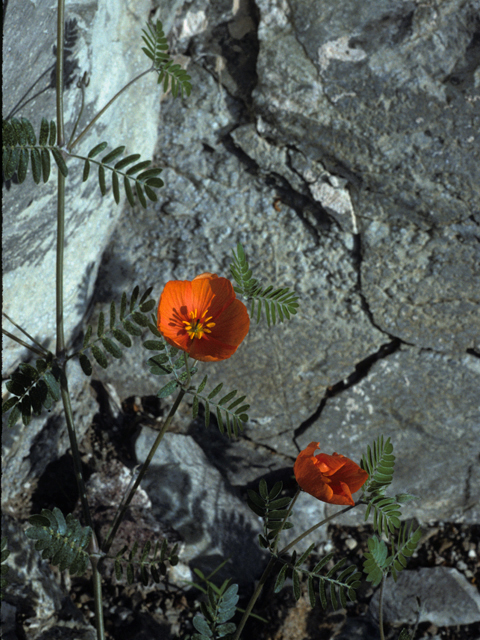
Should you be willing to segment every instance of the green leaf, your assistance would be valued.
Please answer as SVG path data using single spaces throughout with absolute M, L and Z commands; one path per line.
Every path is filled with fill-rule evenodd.
M 105 170 L 104 166 L 100 164 L 99 166 L 98 164 L 98 175 L 99 185 L 102 197 L 106 195 L 106 187 L 105 174 Z
M 52 373 L 48 371 L 44 373 L 44 379 L 54 400 L 57 401 L 60 399 L 61 392 L 60 387 L 56 379 Z
M 91 164 L 90 163 L 87 158 L 85 161 L 83 172 L 82 180 L 83 182 L 87 181 L 87 180 L 89 176 Z
M 112 329 L 112 334 L 117 341 L 119 342 L 124 346 L 128 348 L 132 346 L 132 342 L 129 336 L 125 333 L 118 329 L 114 329 L 113 331 Z
M 119 204 L 120 200 L 120 192 L 118 175 L 114 170 L 112 173 L 112 188 L 116 204 Z
M 48 149 L 42 149 L 41 154 L 42 162 L 42 166 L 43 182 L 47 182 L 49 177 L 50 177 L 50 155 L 47 150 Z
M 157 397 L 162 398 L 166 397 L 170 395 L 174 392 L 178 385 L 177 381 L 176 380 L 172 380 L 169 382 L 157 392 Z
M 125 167 L 134 162 L 140 158 L 140 154 L 132 154 L 128 156 L 127 156 L 120 161 L 115 164 L 114 168 L 118 171 L 122 170 Z
M 94 147 L 88 154 L 88 158 L 90 159 L 101 153 L 108 146 L 108 142 L 102 142 Z
M 213 397 L 219 393 L 223 386 L 223 383 L 219 383 L 209 394 L 207 398 L 211 400 Z
M 126 331 L 131 335 L 136 336 L 141 336 L 142 334 L 142 330 L 128 320 L 123 320 L 123 326 Z
M 64 177 L 68 177 L 68 169 L 62 154 L 60 150 L 56 147 L 52 147 L 51 151 L 55 161 L 60 171 Z
M 107 358 L 105 354 L 96 344 L 92 344 L 91 348 L 92 354 L 100 366 L 105 369 L 108 367 L 108 362 Z
M 130 182 L 127 176 L 124 176 L 124 186 L 127 199 L 129 203 L 132 207 L 135 206 L 135 200 L 132 189 L 130 183 Z
M 56 143 L 56 125 L 54 121 L 52 119 L 49 124 L 49 146 L 53 148 Z
M 44 146 L 46 145 L 48 141 L 49 131 L 49 125 L 47 120 L 43 117 L 41 123 L 39 139 L 39 144 L 40 146 Z
M 119 156 L 123 153 L 126 147 L 125 146 L 121 146 L 116 148 L 103 157 L 101 161 L 104 164 L 108 164 Z
M 284 585 L 286 578 L 286 574 L 288 567 L 285 563 L 281 569 L 275 583 L 274 589 L 274 593 L 279 593 L 282 589 Z
M 81 353 L 79 356 L 79 362 L 82 369 L 85 375 L 89 376 L 91 375 L 93 370 L 92 367 L 91 363 L 87 356 L 85 354 Z
M 35 184 L 39 184 L 41 179 L 42 173 L 42 168 L 40 151 L 36 148 L 32 148 L 30 151 L 31 164 L 33 177 Z
M 102 343 L 106 351 L 112 355 L 114 357 L 118 359 L 122 357 L 123 353 L 121 349 L 111 340 L 108 338 L 102 338 Z

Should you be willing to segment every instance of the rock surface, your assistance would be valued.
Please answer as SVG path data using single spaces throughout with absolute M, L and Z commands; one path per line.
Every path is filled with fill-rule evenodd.
M 406 570 L 400 574 L 396 583 L 390 578 L 386 581 L 384 597 L 384 618 L 387 623 L 415 623 L 418 617 L 419 622 L 429 621 L 439 627 L 469 624 L 480 621 L 480 596 L 475 586 L 469 583 L 463 575 L 453 568 L 437 567 L 433 568 L 424 568 L 414 572 Z M 374 617 L 378 618 L 379 591 L 377 591 L 371 603 L 371 610 Z

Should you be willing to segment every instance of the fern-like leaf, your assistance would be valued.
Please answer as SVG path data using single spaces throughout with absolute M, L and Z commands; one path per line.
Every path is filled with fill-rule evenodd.
M 368 446 L 367 450 L 367 454 L 362 456 L 361 467 L 369 474 L 369 478 L 363 486 L 364 493 L 381 492 L 385 491 L 386 487 L 392 482 L 395 458 L 393 454 L 393 447 L 389 438 L 385 441 L 382 434 L 373 444 L 372 447 Z
M 395 582 L 396 581 L 399 573 L 407 566 L 407 559 L 412 556 L 417 546 L 422 534 L 420 527 L 413 531 L 413 521 L 409 528 L 406 523 L 399 530 L 396 543 L 393 543 L 391 567 L 391 571 Z
M 132 346 L 132 341 L 129 335 L 138 336 L 142 334 L 140 327 L 146 327 L 149 323 L 148 313 L 153 309 L 156 303 L 153 299 L 149 299 L 153 287 L 148 288 L 138 301 L 139 291 L 138 285 L 133 291 L 129 300 L 125 291 L 122 295 L 120 314 L 117 314 L 116 305 L 112 300 L 110 308 L 108 327 L 105 316 L 102 311 L 99 315 L 96 337 L 92 340 L 92 327 L 88 326 L 85 335 L 82 349 L 69 357 L 78 357 L 83 372 L 88 376 L 92 374 L 93 370 L 91 362 L 85 352 L 91 351 L 92 356 L 102 368 L 108 368 L 109 360 L 106 354 L 110 354 L 113 358 L 120 359 L 124 354 L 119 344 L 128 348 Z M 127 314 L 127 305 L 129 310 Z
M 19 183 L 23 183 L 28 173 L 29 160 L 31 163 L 33 179 L 38 184 L 43 176 L 44 183 L 48 181 L 50 173 L 50 154 L 52 155 L 61 173 L 66 177 L 69 173 L 62 152 L 56 144 L 56 126 L 54 121 L 48 122 L 44 117 L 42 120 L 38 144 L 32 123 L 25 118 L 12 118 L 8 120 L 2 120 L 2 166 L 5 180 L 9 180 L 16 172 Z
M 46 359 L 38 359 L 35 366 L 25 363 L 21 363 L 18 368 L 10 377 L 6 383 L 6 387 L 11 395 L 2 405 L 2 413 L 11 412 L 7 421 L 7 427 L 13 427 L 21 416 L 25 426 L 29 425 L 32 415 L 40 415 L 44 408 L 50 410 L 55 402 L 60 399 L 60 383 L 61 371 L 51 354 Z
M 388 549 L 386 543 L 375 535 L 368 539 L 368 544 L 369 552 L 365 552 L 365 560 L 363 564 L 363 570 L 366 575 L 366 580 L 372 582 L 373 586 L 377 586 L 381 581 L 384 575 L 388 571 L 388 567 L 391 561 L 391 557 L 388 557 Z
M 209 640 L 213 638 L 221 638 L 234 633 L 236 629 L 236 625 L 228 621 L 233 617 L 236 611 L 236 606 L 239 599 L 238 592 L 238 585 L 234 584 L 228 586 L 227 580 L 220 589 L 214 590 L 209 584 L 207 591 L 208 600 L 200 604 L 203 617 L 197 614 L 192 621 L 195 628 L 199 633 L 192 636 L 198 640 Z
M 92 534 L 91 527 L 82 527 L 78 520 L 70 513 L 65 519 L 61 511 L 55 507 L 52 511 L 43 509 L 40 515 L 30 516 L 29 521 L 32 526 L 26 530 L 26 536 L 35 541 L 35 548 L 42 553 L 42 558 L 47 558 L 62 571 L 68 569 L 71 574 L 83 575 L 88 567 L 89 556 L 86 550 L 89 545 Z
M 258 493 L 253 490 L 247 490 L 247 504 L 252 511 L 263 519 L 264 525 L 263 535 L 259 535 L 259 543 L 264 548 L 268 548 L 273 551 L 275 544 L 275 540 L 278 536 L 280 531 L 292 528 L 293 524 L 285 519 L 288 514 L 288 507 L 291 501 L 289 497 L 278 498 L 283 488 L 283 483 L 279 480 L 269 492 L 266 481 L 262 479 L 259 484 Z
M 154 190 L 160 188 L 164 185 L 163 181 L 158 177 L 163 170 L 159 168 L 150 168 L 151 160 L 139 162 L 140 154 L 131 154 L 119 160 L 112 167 L 111 163 L 124 153 L 125 146 L 119 146 L 108 153 L 99 160 L 93 159 L 105 150 L 108 142 L 103 142 L 95 146 L 89 153 L 87 157 L 71 155 L 84 161 L 83 182 L 89 178 L 92 163 L 98 166 L 98 175 L 99 185 L 102 196 L 107 194 L 107 185 L 106 170 L 110 173 L 112 181 L 112 190 L 116 204 L 120 203 L 120 177 L 122 177 L 126 196 L 131 206 L 135 206 L 134 187 L 139 201 L 144 209 L 147 205 L 146 195 L 150 201 L 156 201 L 158 197 Z M 132 165 L 125 171 L 123 171 L 128 165 Z
M 400 517 L 401 515 L 400 506 L 393 497 L 391 498 L 380 493 L 371 497 L 367 505 L 365 516 L 365 522 L 368 518 L 372 510 L 373 512 L 373 526 L 375 531 L 380 535 L 384 534 L 390 537 L 400 526 Z
M 248 422 L 248 416 L 247 412 L 250 406 L 244 403 L 246 396 L 237 396 L 238 391 L 234 390 L 224 395 L 217 400 L 213 400 L 220 392 L 223 387 L 223 383 L 218 384 L 207 396 L 203 392 L 207 382 L 207 376 L 205 376 L 197 389 L 193 388 L 187 389 L 187 393 L 193 395 L 193 417 L 196 418 L 198 414 L 199 401 L 203 402 L 205 409 L 205 427 L 209 426 L 211 411 L 214 410 L 216 414 L 218 427 L 222 434 L 227 433 L 228 437 L 238 437 L 239 432 L 243 430 L 243 423 Z
M 130 549 L 126 545 L 117 553 L 114 559 L 114 565 L 116 578 L 120 581 L 123 575 L 123 567 L 126 566 L 126 576 L 127 582 L 130 586 L 135 580 L 135 573 L 139 574 L 139 579 L 144 586 L 147 586 L 151 578 L 157 584 L 166 576 L 168 567 L 167 562 L 172 566 L 178 564 L 179 559 L 177 554 L 178 548 L 178 543 L 170 549 L 166 538 L 162 542 L 157 541 L 153 547 L 150 541 L 146 542 L 138 558 L 136 558 L 139 548 L 137 540 Z
M 191 92 L 191 78 L 181 66 L 174 63 L 173 59 L 169 57 L 167 40 L 163 31 L 163 25 L 158 19 L 155 26 L 150 23 L 147 24 L 147 29 L 142 30 L 144 34 L 142 38 L 146 46 L 142 48 L 145 54 L 152 60 L 153 66 L 158 74 L 158 83 L 163 83 L 163 89 L 165 93 L 170 85 L 173 97 L 185 94 L 189 96 Z
M 252 277 L 252 272 L 248 264 L 242 245 L 238 242 L 236 254 L 233 250 L 233 261 L 230 267 L 232 275 L 238 286 L 234 287 L 235 291 L 244 296 L 247 300 L 251 301 L 251 316 L 254 317 L 256 312 L 257 324 L 262 316 L 262 311 L 265 311 L 268 327 L 284 320 L 289 320 L 291 316 L 296 314 L 299 306 L 298 300 L 298 296 L 288 288 L 274 288 L 272 285 L 262 289 L 257 279 Z

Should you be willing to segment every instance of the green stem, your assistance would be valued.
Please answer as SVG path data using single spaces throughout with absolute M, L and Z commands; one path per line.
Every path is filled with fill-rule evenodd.
M 88 526 L 92 528 L 94 542 L 96 543 L 92 520 L 88 504 L 85 485 L 81 470 L 81 461 L 76 436 L 66 372 L 64 326 L 63 287 L 65 235 L 65 177 L 58 171 L 57 230 L 56 277 L 56 356 L 62 368 L 60 380 L 61 393 L 72 454 L 75 474 L 84 516 Z M 65 142 L 63 106 L 63 73 L 64 51 L 65 0 L 58 0 L 57 11 L 57 49 L 56 84 L 57 145 L 61 148 Z M 101 577 L 98 571 L 96 558 L 92 563 L 96 620 L 97 640 L 105 640 L 101 585 Z
M 158 434 L 156 439 L 139 473 L 126 498 L 116 516 L 104 543 L 102 549 L 104 553 L 108 553 L 120 524 L 132 499 L 140 484 L 153 458 L 160 443 L 169 427 L 181 401 L 186 393 L 185 389 L 180 389 L 179 393 L 162 428 Z
M 17 343 L 31 351 L 37 355 L 43 357 L 46 355 L 45 352 L 41 351 L 12 334 L 6 330 L 2 328 L 2 333 L 13 340 L 17 342 Z
M 277 557 L 285 553 L 297 543 L 314 531 L 331 520 L 357 506 L 357 504 L 347 507 L 324 519 L 303 533 L 285 547 L 276 555 L 272 556 L 250 600 L 244 613 L 234 636 L 231 640 L 238 640 L 247 620 L 250 615 L 263 587 L 277 560 Z M 282 528 L 300 492 L 298 490 L 295 496 L 289 506 L 289 512 L 283 522 Z M 277 548 L 275 544 L 274 550 Z M 278 537 L 276 543 L 278 542 Z
M 248 619 L 268 577 L 272 571 L 277 561 L 277 557 L 272 556 L 266 568 L 263 573 L 257 586 L 247 606 L 240 622 L 232 639 L 233 640 L 239 640 L 242 631 Z
M 279 556 L 285 553 L 291 548 L 304 538 L 314 531 L 328 522 L 334 519 L 338 516 L 345 513 L 354 508 L 357 504 L 351 505 L 339 511 L 324 519 L 304 532 L 299 536 L 280 551 Z
M 290 514 L 297 499 L 300 494 L 301 489 L 298 489 L 294 497 L 291 501 L 287 511 L 287 513 L 283 520 L 282 524 L 276 536 L 273 550 L 273 554 L 276 554 L 279 540 L 280 539 L 280 535 Z
M 73 142 L 69 144 L 68 149 L 69 152 L 76 146 L 85 135 L 93 126 L 95 123 L 103 114 L 123 92 L 142 77 L 148 73 L 154 70 L 153 65 L 152 67 L 144 71 L 134 78 L 129 82 L 113 96 L 113 97 L 96 115 Z
M 37 345 L 42 352 L 41 356 L 42 355 L 48 355 L 48 350 L 46 349 L 25 330 L 20 326 L 13 321 L 5 312 L 2 312 L 2 315 L 7 318 L 10 322 L 26 336 L 35 344 Z M 20 343 L 26 346 L 32 350 L 34 350 L 33 348 L 20 342 L 20 340 L 11 334 L 2 329 L 3 332 L 10 337 Z
M 384 591 L 385 577 L 385 573 L 382 578 L 381 586 L 380 586 L 379 609 L 379 626 L 380 636 L 381 640 L 385 640 L 383 625 L 383 603 Z

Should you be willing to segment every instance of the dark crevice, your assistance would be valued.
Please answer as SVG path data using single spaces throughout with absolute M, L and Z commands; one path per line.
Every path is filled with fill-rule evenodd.
M 326 404 L 329 399 L 338 395 L 355 385 L 368 376 L 371 368 L 376 362 L 389 356 L 401 347 L 402 341 L 398 338 L 394 338 L 392 341 L 384 344 L 374 353 L 366 357 L 355 366 L 355 370 L 345 379 L 338 382 L 328 387 L 316 411 L 297 428 L 294 433 L 294 441 L 300 452 L 300 448 L 296 441 L 307 429 L 319 419 Z
M 262 169 L 257 162 L 253 159 L 242 149 L 236 144 L 231 134 L 233 129 L 222 137 L 222 143 L 225 149 L 239 159 L 248 173 L 263 181 L 265 185 L 272 189 L 280 199 L 282 203 L 294 210 L 297 215 L 317 243 L 319 239 L 319 229 L 325 230 L 330 228 L 332 223 L 331 218 L 323 207 L 311 197 L 301 193 L 293 188 L 286 178 L 275 172 L 267 172 Z M 311 222 L 309 218 L 313 218 L 315 223 Z
M 475 357 L 480 358 L 480 352 L 479 352 L 472 348 L 470 348 L 466 350 L 466 353 Z

